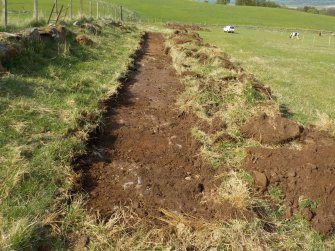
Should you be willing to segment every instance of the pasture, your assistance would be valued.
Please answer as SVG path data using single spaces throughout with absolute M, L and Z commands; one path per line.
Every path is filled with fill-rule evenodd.
M 229 6 L 214 4 L 201 3 L 188 0 L 137 0 L 113 0 L 112 2 L 126 7 L 137 12 L 142 16 L 142 20 L 148 22 L 170 22 L 193 23 L 212 25 L 223 24 L 256 26 L 271 27 L 278 27 L 290 29 L 298 28 L 303 29 L 328 30 L 335 31 L 334 21 L 335 17 L 317 15 L 285 9 L 270 8 L 243 6 Z
M 253 74 L 264 83 L 271 87 L 280 104 L 289 108 L 291 117 L 303 123 L 316 123 L 319 119 L 319 115 L 326 113 L 330 118 L 335 119 L 335 113 L 333 107 L 335 100 L 334 94 L 335 90 L 334 82 L 335 76 L 335 37 L 328 34 L 319 37 L 317 33 L 309 32 L 300 32 L 300 39 L 289 39 L 289 32 L 285 31 L 265 29 L 250 29 L 242 28 L 237 28 L 236 34 L 229 34 L 225 33 L 219 28 L 213 28 L 211 32 L 202 32 L 202 36 L 209 42 L 214 44 L 220 47 L 245 69 L 249 72 Z

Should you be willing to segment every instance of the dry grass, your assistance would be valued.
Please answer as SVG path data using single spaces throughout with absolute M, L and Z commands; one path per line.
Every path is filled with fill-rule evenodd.
M 178 102 L 182 109 L 193 112 L 206 124 L 210 125 L 218 118 L 225 123 L 225 128 L 221 128 L 215 131 L 197 128 L 193 128 L 193 136 L 202 145 L 201 150 L 202 156 L 217 168 L 223 165 L 234 167 L 233 171 L 223 173 L 220 177 L 223 181 L 216 194 L 210 195 L 215 199 L 221 199 L 229 202 L 237 208 L 252 210 L 263 209 L 262 217 L 250 221 L 240 220 L 234 220 L 214 225 L 212 229 L 206 230 L 213 233 L 214 247 L 220 250 L 316 250 L 327 250 L 334 242 L 334 238 L 324 239 L 312 229 L 306 221 L 299 215 L 288 221 L 283 218 L 284 206 L 281 194 L 277 189 L 271 190 L 269 198 L 253 193 L 253 181 L 249 174 L 244 171 L 236 169 L 244 158 L 245 148 L 260 144 L 252 140 L 246 140 L 239 132 L 239 127 L 254 115 L 262 111 L 270 115 L 279 114 L 279 105 L 273 100 L 269 100 L 261 96 L 253 90 L 253 83 L 258 81 L 251 75 L 243 79 L 241 74 L 247 74 L 235 65 L 222 65 L 223 61 L 230 60 L 227 56 L 216 48 L 200 45 L 196 42 L 176 43 L 171 35 L 166 44 L 177 72 L 181 75 L 185 90 Z M 207 54 L 206 61 L 200 61 L 191 55 L 199 52 Z M 323 124 L 325 128 L 331 128 L 332 122 L 325 118 Z M 291 148 L 298 148 L 298 145 L 292 145 Z M 269 231 L 267 226 L 271 226 L 273 230 Z
M 271 114 L 278 113 L 277 104 L 271 100 L 268 100 L 253 89 L 253 85 L 256 81 L 252 75 L 246 73 L 239 67 L 230 61 L 229 57 L 219 49 L 209 46 L 204 46 L 195 34 L 186 34 L 176 35 L 187 41 L 191 37 L 192 42 L 179 43 L 173 34 L 166 42 L 166 47 L 172 57 L 174 66 L 182 78 L 185 88 L 185 90 L 179 98 L 178 104 L 182 110 L 191 111 L 206 123 L 209 123 L 218 117 L 226 124 L 226 128 L 220 132 L 227 135 L 226 139 L 218 140 L 221 135 L 205 132 L 198 132 L 195 138 L 207 138 L 199 141 L 202 145 L 202 155 L 213 165 L 217 167 L 223 164 L 238 167 L 244 157 L 244 149 L 256 143 L 245 139 L 240 133 L 239 128 L 254 115 L 261 111 Z M 200 133 L 204 136 L 199 137 Z
M 335 136 L 335 120 L 330 118 L 330 116 L 325 113 L 321 113 L 319 112 L 317 113 L 318 117 L 317 124 L 316 124 L 319 129 L 325 131 L 329 132 L 331 135 Z
M 231 203 L 234 207 L 241 209 L 246 209 L 251 207 L 253 203 L 252 202 L 252 197 L 249 184 L 242 178 L 240 177 L 236 171 L 230 171 L 230 172 L 222 174 L 223 178 L 223 180 L 220 188 L 219 189 L 219 194 L 222 199 L 227 201 Z

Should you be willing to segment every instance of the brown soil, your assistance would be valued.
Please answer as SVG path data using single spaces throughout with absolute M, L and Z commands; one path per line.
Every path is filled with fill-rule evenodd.
M 94 43 L 91 39 L 84 35 L 77 35 L 75 39 L 77 43 L 79 43 L 81 45 L 85 45 L 92 46 Z
M 257 140 L 262 143 L 269 144 L 280 144 L 289 142 L 299 137 L 303 131 L 303 128 L 296 123 L 278 115 L 274 117 L 268 115 L 264 113 L 252 119 L 247 123 L 240 128 L 241 132 L 247 137 L 253 138 Z
M 258 92 L 259 93 L 263 94 L 265 96 L 269 99 L 272 99 L 272 92 L 271 88 L 260 83 L 254 83 L 253 86 L 254 90 Z M 244 77 L 246 76 L 242 76 L 240 77 L 243 82 Z
M 209 29 L 201 27 L 202 26 L 191 24 L 181 24 L 173 23 L 170 23 L 166 24 L 167 29 L 168 28 L 177 30 L 184 29 L 196 31 L 209 31 Z
M 179 111 L 175 104 L 177 96 L 182 92 L 182 86 L 172 66 L 170 58 L 164 54 L 164 40 L 161 35 L 150 33 L 148 37 L 144 54 L 137 68 L 124 86 L 116 100 L 110 103 L 103 131 L 90 146 L 89 155 L 79 161 L 81 170 L 84 171 L 83 184 L 90 197 L 87 207 L 93 211 L 99 211 L 104 217 L 112 215 L 117 206 L 126 206 L 131 208 L 140 216 L 157 224 L 157 218 L 162 216 L 161 208 L 180 214 L 184 214 L 209 220 L 243 217 L 249 217 L 250 213 L 240 211 L 225 203 L 214 202 L 209 195 L 214 192 L 218 181 L 214 181 L 215 171 L 204 164 L 201 160 L 197 144 L 192 140 L 191 129 L 198 122 L 194 115 Z
M 286 196 L 287 206 L 286 213 L 286 217 L 292 216 L 292 214 L 300 211 L 304 218 L 312 223 L 313 227 L 321 233 L 325 234 L 329 234 L 333 232 L 335 225 L 335 139 L 326 133 L 317 131 L 314 129 L 306 129 L 297 142 L 301 144 L 301 149 L 293 149 L 286 145 L 280 147 L 275 149 L 259 148 L 249 148 L 247 156 L 245 160 L 245 165 L 247 169 L 254 171 L 255 180 L 259 180 L 262 174 L 266 176 L 266 180 L 273 184 L 278 185 L 282 188 Z M 294 126 L 292 122 L 281 117 L 281 121 L 277 118 L 277 124 L 279 128 L 279 133 L 271 129 L 266 132 L 261 132 L 265 135 L 269 135 L 273 132 L 272 142 L 279 141 L 298 135 L 298 125 Z M 288 124 L 287 131 L 288 135 L 283 138 L 282 129 L 284 124 Z M 260 130 L 264 129 L 260 123 Z M 266 186 L 266 182 L 262 187 Z M 310 203 L 313 201 L 317 203 Z

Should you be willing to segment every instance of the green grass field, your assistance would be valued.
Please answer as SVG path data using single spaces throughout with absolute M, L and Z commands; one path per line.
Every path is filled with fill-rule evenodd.
M 8 1 L 8 24 L 10 28 L 12 26 L 17 27 L 27 26 L 32 21 L 34 9 L 33 0 L 29 1 L 19 0 L 15 0 L 11 1 Z M 108 1 L 99 1 L 99 17 L 111 18 L 120 19 L 120 12 L 121 14 L 120 6 L 112 3 L 114 2 L 106 0 Z M 39 19 L 42 20 L 47 21 L 50 15 L 52 8 L 53 4 L 53 0 L 39 0 L 38 3 L 39 15 Z M 69 0 L 58 0 L 58 9 L 59 11 L 63 5 L 63 12 L 62 10 L 61 20 L 68 19 L 70 14 L 69 4 Z M 73 7 L 72 9 L 73 19 L 80 18 L 80 0 L 73 0 Z M 90 12 L 90 5 L 89 1 L 85 0 L 83 2 L 83 15 L 89 18 Z M 126 20 L 130 18 L 134 18 L 134 14 L 127 9 L 123 7 L 123 18 Z M 97 3 L 93 0 L 92 3 L 92 15 L 95 19 L 97 16 Z M 54 14 L 50 20 L 56 20 L 56 15 Z
M 335 119 L 335 112 L 333 108 L 335 101 L 334 93 L 335 91 L 334 81 L 335 77 L 335 37 L 327 35 L 320 37 L 315 33 L 307 32 L 302 32 L 300 40 L 293 40 L 288 38 L 289 33 L 281 31 L 257 30 L 238 28 L 236 34 L 229 34 L 225 33 L 220 29 L 214 29 L 210 32 L 203 32 L 202 35 L 207 41 L 220 47 L 249 72 L 255 74 L 258 79 L 272 88 L 278 99 L 279 104 L 283 104 L 287 106 L 292 113 L 291 117 L 303 123 L 316 123 L 319 119 L 319 114 L 326 113 L 330 118 Z
M 239 25 L 262 26 L 277 27 L 291 29 L 299 28 L 300 29 L 309 29 L 335 31 L 334 17 L 310 14 L 291 10 L 283 9 L 237 6 L 227 6 L 195 2 L 190 0 L 105 0 L 112 5 L 101 4 L 100 9 L 101 15 L 119 16 L 119 11 L 118 6 L 121 5 L 140 14 L 143 22 L 177 22 L 198 23 L 212 25 L 219 25 L 228 24 Z M 9 22 L 16 24 L 24 19 L 28 20 L 32 17 L 33 9 L 33 1 L 14 0 L 8 2 L 9 16 Z M 52 7 L 52 0 L 39 0 L 40 16 L 47 19 Z M 74 15 L 79 15 L 79 0 L 73 0 L 73 11 Z M 89 15 L 89 1 L 84 1 L 84 14 Z M 69 4 L 69 0 L 59 0 L 59 6 L 63 5 L 66 9 Z M 96 15 L 96 1 L 93 1 L 93 15 Z
M 97 44 L 93 47 L 82 47 L 73 42 L 75 38 L 70 38 L 63 43 L 36 43 L 27 44 L 21 52 L 20 59 L 8 65 L 10 73 L 1 76 L 0 93 L 0 110 L 1 114 L 0 125 L 0 177 L 1 181 L 0 190 L 0 250 L 15 250 L 30 249 L 35 250 L 38 233 L 43 222 L 54 209 L 57 200 L 66 197 L 75 177 L 70 166 L 73 157 L 84 152 L 88 132 L 99 124 L 102 108 L 99 102 L 108 98 L 115 90 L 118 84 L 117 78 L 126 72 L 128 64 L 132 61 L 129 57 L 139 43 L 139 33 L 136 29 L 129 33 L 122 32 L 118 29 L 104 28 L 103 35 L 91 37 Z
M 335 31 L 335 18 L 333 17 L 309 14 L 301 12 L 297 12 L 292 10 L 254 7 L 228 6 L 195 2 L 191 0 L 111 0 L 114 4 L 121 4 L 132 10 L 139 12 L 142 16 L 143 20 L 153 22 L 153 21 L 198 23 L 211 25 L 216 24 L 248 25 L 255 26 L 264 26 L 288 28 L 298 28 Z

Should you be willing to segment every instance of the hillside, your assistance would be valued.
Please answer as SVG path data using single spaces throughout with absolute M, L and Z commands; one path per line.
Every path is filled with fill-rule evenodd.
M 212 24 L 223 24 L 246 25 L 264 26 L 307 29 L 326 30 L 335 30 L 335 17 L 322 16 L 304 13 L 291 10 L 254 7 L 230 6 L 215 5 L 184 0 L 144 0 L 140 1 L 134 0 L 114 0 L 110 2 L 117 4 L 121 4 L 129 8 L 138 12 L 143 16 L 145 21 L 172 21 L 192 23 Z

